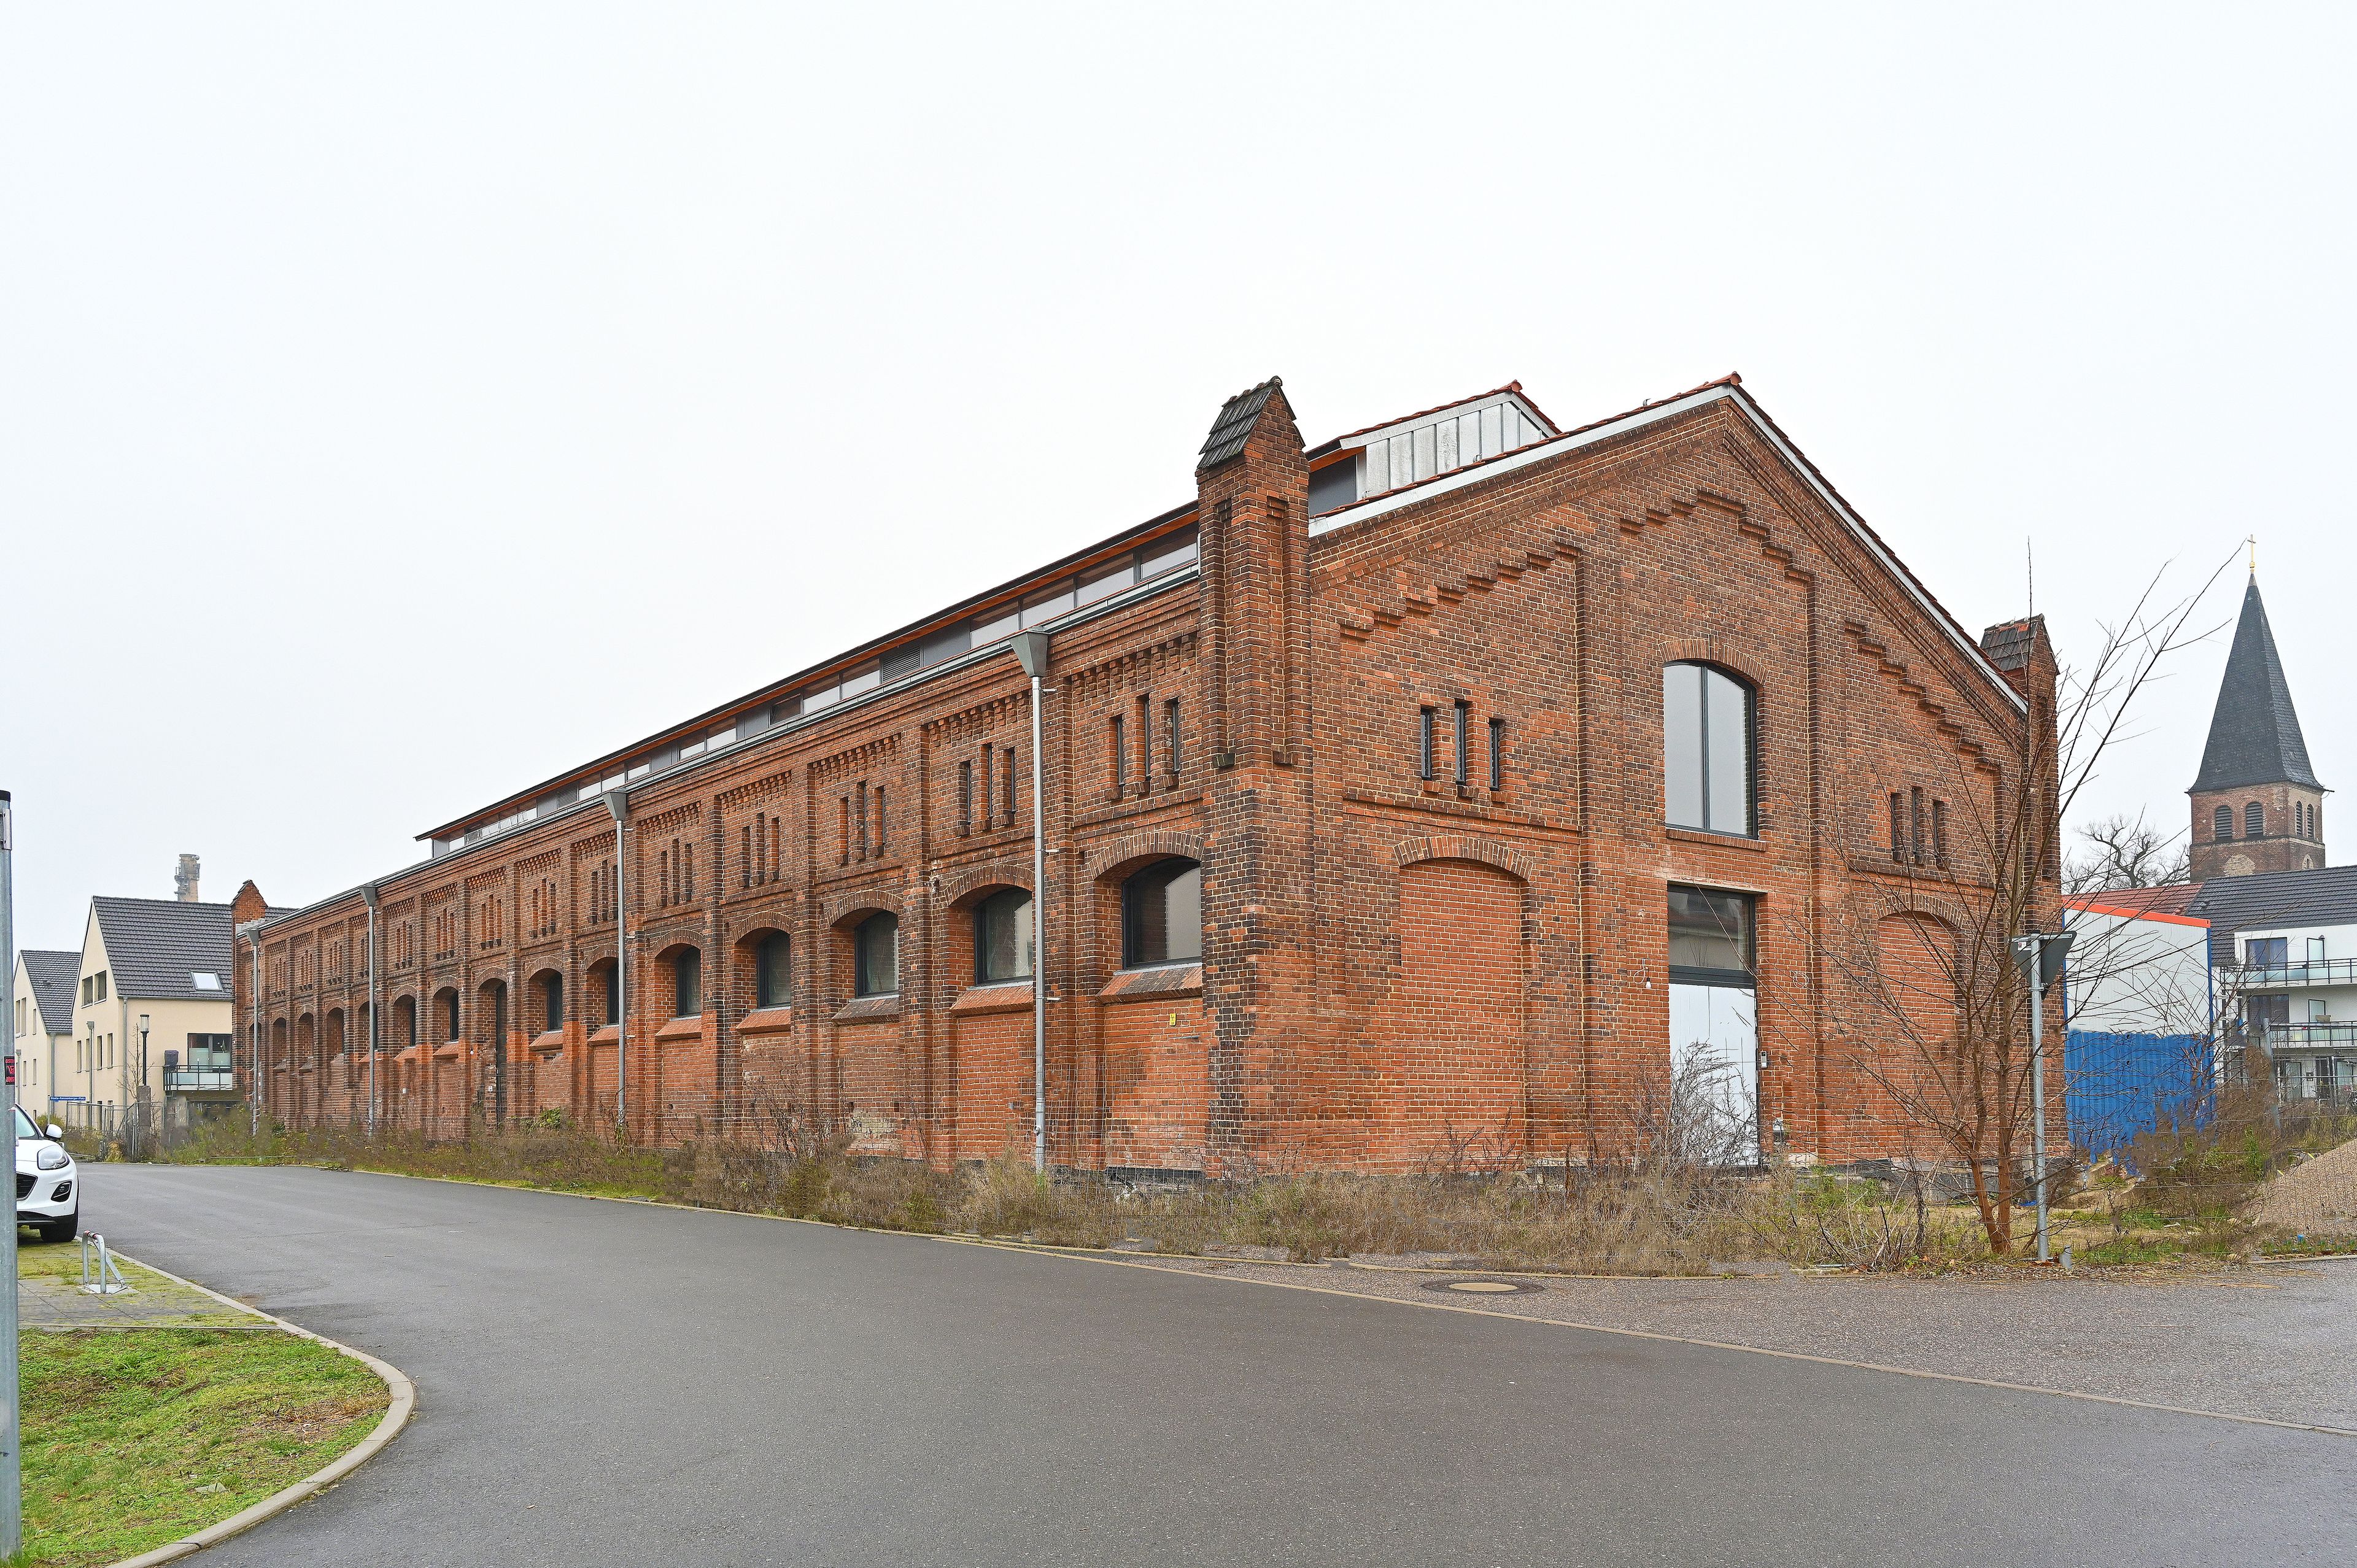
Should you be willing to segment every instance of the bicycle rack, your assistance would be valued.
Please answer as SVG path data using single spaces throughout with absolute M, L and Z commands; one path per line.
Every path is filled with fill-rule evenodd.
M 82 1280 L 80 1289 L 86 1294 L 109 1294 L 127 1292 L 130 1288 L 121 1276 L 103 1235 L 93 1232 L 85 1232 L 81 1236 Z

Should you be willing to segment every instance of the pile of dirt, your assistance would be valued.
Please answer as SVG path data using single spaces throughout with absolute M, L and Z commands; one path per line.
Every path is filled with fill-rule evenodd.
M 2351 1142 L 2287 1169 L 2268 1182 L 2251 1215 L 2257 1223 L 2310 1234 L 2357 1234 L 2357 1142 Z

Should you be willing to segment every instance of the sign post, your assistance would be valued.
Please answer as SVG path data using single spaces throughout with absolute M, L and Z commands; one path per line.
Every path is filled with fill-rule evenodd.
M 2046 1150 L 2046 1102 L 2042 1036 L 2044 995 L 2063 972 L 2066 957 L 2077 933 L 2066 930 L 2059 933 L 2029 932 L 2012 940 L 2018 963 L 2030 983 L 2029 1015 L 2033 1109 L 2033 1148 L 2038 1262 L 2050 1262 L 2049 1169 Z

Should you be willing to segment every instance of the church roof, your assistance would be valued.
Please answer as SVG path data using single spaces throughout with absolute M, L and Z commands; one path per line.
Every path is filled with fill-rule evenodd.
M 2244 597 L 2198 776 L 2190 789 L 2193 792 L 2287 782 L 2322 789 L 2312 769 L 2255 575 Z

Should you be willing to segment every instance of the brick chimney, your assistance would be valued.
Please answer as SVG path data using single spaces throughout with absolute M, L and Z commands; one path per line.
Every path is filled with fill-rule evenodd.
M 178 857 L 175 878 L 178 899 L 182 902 L 199 902 L 199 860 L 198 855 L 191 854 L 182 854 Z

